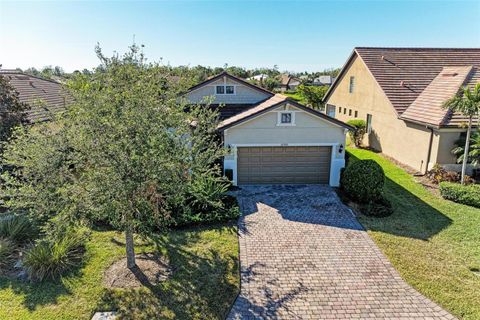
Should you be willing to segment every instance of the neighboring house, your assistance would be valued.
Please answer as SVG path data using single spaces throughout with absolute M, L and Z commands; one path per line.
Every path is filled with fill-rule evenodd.
M 282 74 L 280 78 L 280 89 L 282 92 L 289 91 L 293 91 L 301 84 L 301 80 L 300 79 L 287 74 Z
M 366 145 L 382 152 L 424 174 L 437 163 L 451 170 L 459 170 L 455 157 L 451 152 L 455 142 L 466 130 L 465 126 L 467 119 L 462 115 L 442 109 L 442 104 L 457 93 L 461 87 L 467 85 L 471 86 L 480 81 L 480 49 L 391 48 L 363 48 L 354 49 L 335 82 L 324 98 L 327 108 L 327 114 L 343 121 L 357 118 L 366 120 L 367 126 Z M 477 118 L 474 125 L 478 125 Z
M 270 77 L 266 74 L 260 74 L 247 78 L 247 80 L 249 80 L 262 81 Z
M 224 159 L 224 169 L 232 169 L 234 185 L 251 184 L 329 184 L 333 186 L 339 186 L 340 171 L 344 166 L 344 157 L 345 135 L 350 127 L 344 123 L 298 103 L 283 95 L 275 94 L 227 73 L 222 73 L 189 89 L 185 96 L 191 103 L 205 103 L 206 99 L 213 99 L 213 107 L 220 108 L 221 121 L 218 127 L 224 145 L 231 152 Z
M 41 122 L 51 120 L 55 114 L 65 110 L 66 103 L 68 102 L 68 97 L 65 93 L 61 84 L 55 81 L 32 76 L 15 70 L 10 70 L 2 69 L 0 71 L 0 75 L 6 78 L 19 94 L 20 101 L 28 104 L 30 108 L 27 112 L 27 120 L 32 123 Z
M 334 82 L 335 78 L 329 75 L 322 75 L 324 76 L 320 76 L 314 79 L 312 84 L 316 86 L 328 86 L 332 84 Z

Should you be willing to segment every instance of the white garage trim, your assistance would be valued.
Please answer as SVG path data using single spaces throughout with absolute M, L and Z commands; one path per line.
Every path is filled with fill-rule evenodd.
M 237 148 L 244 147 L 305 147 L 328 146 L 332 147 L 331 153 L 330 170 L 329 185 L 334 186 L 338 186 L 340 178 L 340 169 L 344 167 L 345 163 L 344 158 L 338 159 L 335 156 L 336 153 L 340 144 L 338 143 L 286 143 L 282 144 L 281 143 L 277 144 L 233 144 L 228 146 L 233 154 L 233 160 L 224 160 L 224 169 L 233 169 L 233 184 L 236 186 L 238 182 L 238 178 L 237 174 L 238 172 L 237 163 L 238 155 Z

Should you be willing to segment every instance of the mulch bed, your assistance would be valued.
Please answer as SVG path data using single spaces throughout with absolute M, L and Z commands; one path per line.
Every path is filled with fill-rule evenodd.
M 149 287 L 157 285 L 171 277 L 174 271 L 165 258 L 150 253 L 136 255 L 136 267 L 132 270 L 127 267 L 127 261 L 126 257 L 121 259 L 114 263 L 105 271 L 104 278 L 104 283 L 107 288 L 138 288 L 144 286 Z

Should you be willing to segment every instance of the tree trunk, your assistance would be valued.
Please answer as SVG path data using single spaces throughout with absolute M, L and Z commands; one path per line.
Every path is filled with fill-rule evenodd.
M 465 175 L 468 158 L 469 150 L 470 138 L 472 123 L 472 116 L 469 117 L 469 122 L 467 131 L 466 140 L 464 151 L 464 156 L 462 165 L 461 180 L 461 184 L 464 185 L 465 183 Z
M 126 246 L 127 266 L 130 270 L 136 266 L 135 255 L 134 246 L 133 231 L 131 227 L 129 225 L 125 231 Z

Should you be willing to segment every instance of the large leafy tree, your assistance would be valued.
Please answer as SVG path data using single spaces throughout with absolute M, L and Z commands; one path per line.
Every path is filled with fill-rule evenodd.
M 177 86 L 178 81 L 173 81 L 168 68 L 155 63 L 147 63 L 138 46 L 132 46 L 129 52 L 123 56 L 107 57 L 97 48 L 101 64 L 92 75 L 77 74 L 69 85 L 74 101 L 64 118 L 52 123 L 34 127 L 27 132 L 20 132 L 6 152 L 6 162 L 17 169 L 4 175 L 8 207 L 14 210 L 25 210 L 42 222 L 47 221 L 46 228 L 67 223 L 74 223 L 91 218 L 103 218 L 125 233 L 127 261 L 128 268 L 135 268 L 134 232 L 147 236 L 165 229 L 190 201 L 188 189 L 198 177 L 220 184 L 219 168 L 213 164 L 223 155 L 223 149 L 215 137 L 217 114 L 206 107 L 190 106 L 186 113 L 186 104 L 177 97 L 182 88 Z
M 323 102 L 323 98 L 329 87 L 325 86 L 312 86 L 300 85 L 297 89 L 298 93 L 303 97 L 307 104 L 309 106 L 314 109 L 323 109 L 324 107 Z
M 480 83 L 478 83 L 472 88 L 466 87 L 458 94 L 444 103 L 442 107 L 450 109 L 453 112 L 459 112 L 468 118 L 468 126 L 464 150 L 464 156 L 462 160 L 461 182 L 464 184 L 465 172 L 468 159 L 469 150 L 472 127 L 474 117 L 478 117 L 480 114 Z
M 2 153 L 2 146 L 10 137 L 14 128 L 23 123 L 26 119 L 26 112 L 29 108 L 28 105 L 20 101 L 18 92 L 15 89 L 10 83 L 8 79 L 1 75 L 0 76 L 0 156 Z

